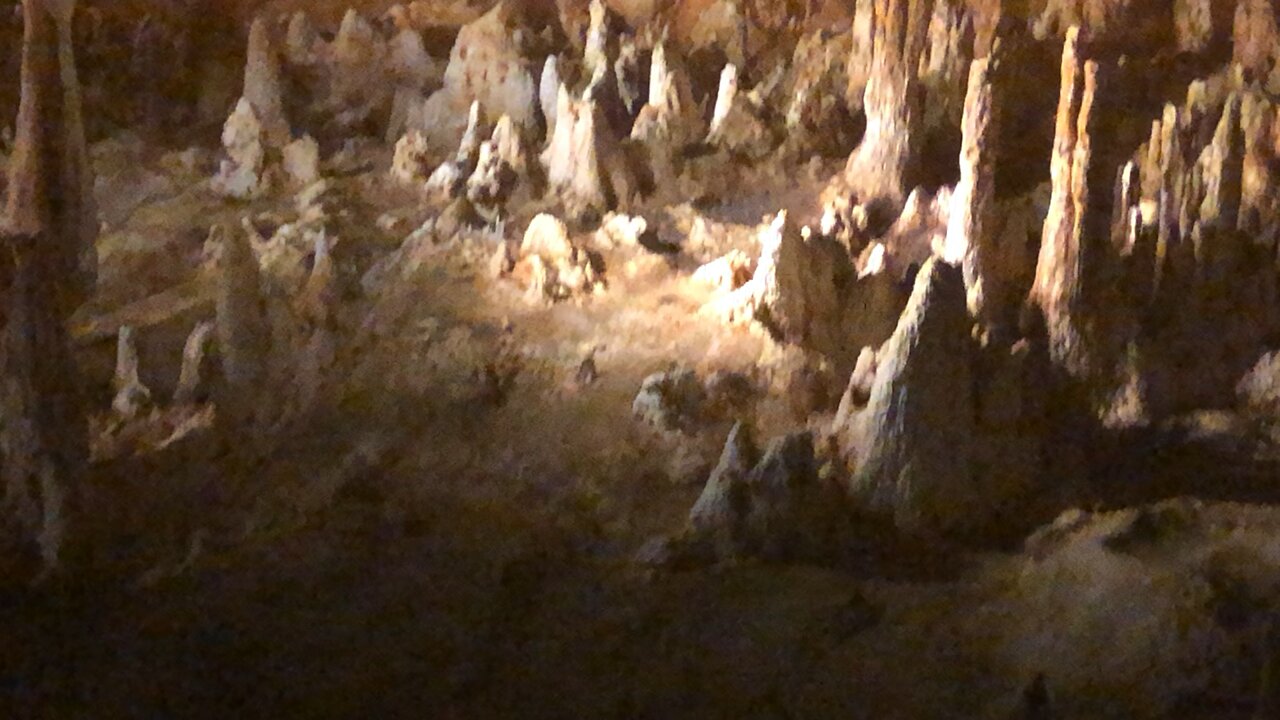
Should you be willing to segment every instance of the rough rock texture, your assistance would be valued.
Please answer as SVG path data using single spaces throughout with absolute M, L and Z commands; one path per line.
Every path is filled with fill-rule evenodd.
M 4 526 L 24 545 L 34 545 L 45 573 L 58 570 L 68 529 L 73 522 L 89 455 L 89 441 L 80 376 L 71 348 L 66 324 L 74 309 L 91 294 L 96 277 L 97 217 L 91 191 L 93 181 L 86 151 L 79 85 L 71 39 L 71 21 L 76 2 L 48 3 L 24 0 L 21 90 L 14 149 L 8 170 L 6 207 L 0 223 L 0 468 L 3 478 Z
M 239 199 L 252 199 L 263 191 L 263 175 L 266 157 L 264 131 L 252 106 L 247 99 L 241 98 L 234 111 L 229 117 L 224 127 L 222 138 L 223 145 L 228 157 L 222 161 L 219 172 L 213 180 L 213 187 L 215 191 L 228 197 Z
M 292 133 L 288 117 L 285 112 L 279 58 L 270 36 L 270 32 L 266 19 L 259 17 L 252 24 L 249 32 L 247 58 L 245 70 L 242 96 L 250 105 L 263 128 L 264 138 L 269 147 L 281 149 L 292 141 Z
M 996 261 L 998 237 L 994 232 L 995 172 L 997 128 L 994 124 L 999 115 L 994 103 L 989 60 L 983 59 L 972 62 L 963 121 L 963 138 L 960 167 L 960 180 L 953 193 L 943 257 L 948 261 L 963 267 L 970 312 L 983 323 L 991 323 L 1004 318 L 1006 308 Z
M 863 105 L 866 117 L 866 129 L 861 143 L 850 157 L 842 177 L 833 190 L 840 195 L 852 194 L 863 204 L 884 204 L 898 208 L 914 185 L 923 133 L 922 92 L 918 73 L 934 2 L 908 2 L 904 0 L 877 0 L 872 28 L 872 54 L 867 79 Z
M 645 144 L 655 179 L 661 184 L 671 184 L 679 174 L 684 146 L 702 137 L 703 121 L 694 102 L 691 86 L 679 63 L 675 62 L 663 43 L 659 42 L 652 52 L 647 103 L 641 108 L 631 130 L 630 138 Z
M 282 158 L 282 167 L 285 173 L 296 187 L 305 187 L 309 186 L 320 180 L 320 151 L 318 143 L 309 135 L 305 135 L 283 147 Z
M 893 517 L 900 529 L 918 532 L 948 531 L 981 524 L 992 499 L 972 472 L 971 457 L 975 432 L 975 407 L 972 364 L 962 271 L 934 258 L 920 271 L 913 294 L 894 334 L 883 351 L 862 428 L 854 430 L 859 464 L 848 489 L 855 500 L 869 511 Z
M 1273 92 L 1280 87 L 1280 67 L 1277 63 L 1280 53 L 1277 49 L 1277 42 L 1280 38 L 1277 10 L 1271 0 L 1241 0 L 1236 7 L 1232 30 L 1234 62 L 1241 66 L 1247 76 L 1264 84 L 1267 89 Z
M 428 177 L 430 157 L 430 150 L 426 137 L 418 131 L 411 131 L 396 142 L 390 174 L 397 181 L 408 184 L 425 182 Z M 457 182 L 456 178 L 451 182 L 447 183 L 450 187 Z M 441 179 L 440 184 L 447 184 Z
M 688 530 L 678 539 L 686 552 L 712 561 L 748 556 L 777 561 L 831 556 L 843 539 L 840 530 L 846 530 L 838 489 L 819 478 L 812 434 L 800 433 L 777 438 L 761 453 L 756 447 L 749 428 L 740 422 L 732 429 L 721 456 L 689 516 Z
M 615 196 L 604 167 L 605 158 L 611 150 L 605 124 L 595 101 L 589 97 L 576 101 L 562 85 L 558 98 L 556 130 L 542 159 L 547 171 L 549 189 L 564 206 L 569 215 L 576 217 L 592 213 L 602 214 L 614 206 Z
M 757 117 L 757 112 L 750 105 L 745 93 L 739 92 L 737 67 L 731 64 L 723 69 L 707 139 L 708 143 L 723 150 L 751 159 L 760 159 L 769 153 L 776 144 L 769 127 Z
M 1079 29 L 1073 28 L 1067 33 L 1062 60 L 1062 80 L 1051 169 L 1053 187 L 1051 203 L 1045 222 L 1035 281 L 1029 298 L 1043 312 L 1053 362 L 1074 378 L 1083 379 L 1100 369 L 1098 329 L 1093 326 L 1096 311 L 1097 271 L 1101 250 L 1087 233 L 1086 220 L 1089 204 L 1088 176 L 1091 159 L 1091 139 L 1094 99 L 1097 82 L 1097 63 L 1083 59 L 1080 52 Z
M 371 83 L 368 78 L 380 75 L 385 65 L 387 50 L 386 42 L 366 19 L 355 8 L 350 8 L 345 15 L 329 51 L 330 94 L 329 103 L 337 115 L 338 124 L 343 127 L 353 127 L 364 121 L 375 109 L 390 101 L 393 85 L 386 83 Z
M 967 80 L 970 76 L 970 63 L 974 58 L 975 31 L 972 14 L 964 1 L 957 0 L 935 0 L 932 15 L 929 22 L 927 43 L 920 61 L 920 76 L 927 98 L 924 108 L 923 126 L 931 131 L 961 122 L 966 94 Z
M 826 349 L 833 348 L 841 342 L 838 331 L 842 312 L 834 270 L 836 265 L 818 245 L 820 239 L 804 236 L 783 211 L 777 214 L 761 237 L 761 253 L 753 283 L 759 293 L 755 316 L 787 341 Z
M 686 368 L 663 373 L 657 373 L 645 378 L 633 402 L 632 411 L 642 421 L 658 429 L 669 431 L 690 430 L 703 416 L 703 407 L 707 400 L 705 388 L 695 372 Z
M 220 382 L 216 395 L 219 421 L 231 432 L 240 433 L 251 431 L 265 401 L 263 390 L 268 379 L 271 331 L 262 290 L 259 265 L 247 237 L 234 229 L 219 227 L 218 232 L 223 248 L 219 271 L 217 306 L 217 339 L 221 365 Z
M 482 17 L 462 28 L 453 46 L 445 73 L 443 88 L 428 99 L 421 112 L 422 119 L 409 125 L 426 133 L 434 146 L 448 146 L 457 140 L 458 127 L 454 119 L 462 115 L 463 109 L 478 101 L 490 124 L 503 115 L 508 115 L 519 127 L 532 128 L 538 113 L 539 90 L 513 38 L 514 24 L 513 5 L 508 2 L 500 2 Z

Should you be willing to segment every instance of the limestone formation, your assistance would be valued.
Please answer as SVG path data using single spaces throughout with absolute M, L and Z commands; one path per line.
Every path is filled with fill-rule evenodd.
M 846 103 L 851 111 L 859 111 L 863 110 L 864 96 L 874 54 L 874 30 L 876 22 L 876 0 L 856 0 L 851 33 L 851 49 L 847 64 L 847 80 L 845 97 Z
M 669 56 L 664 44 L 659 42 L 652 52 L 647 102 L 639 111 L 630 133 L 631 138 L 642 143 L 648 149 L 655 178 L 662 184 L 673 182 L 678 173 L 683 150 L 687 144 L 702 137 L 702 120 L 694 103 L 691 87 L 687 78 Z
M 978 523 L 990 502 L 969 465 L 975 429 L 969 325 L 962 271 L 933 258 L 920 270 L 909 302 L 888 345 L 882 350 L 862 428 L 853 430 L 858 465 L 849 488 L 852 497 L 866 510 L 891 517 L 900 528 L 918 533 L 953 530 Z
M 1233 59 L 1249 77 L 1263 84 L 1266 89 L 1273 92 L 1280 87 L 1280 69 L 1276 62 L 1280 54 L 1277 50 L 1277 41 L 1280 37 L 1279 19 L 1273 3 L 1268 0 L 1242 0 L 1237 4 L 1233 24 Z
M 520 127 L 530 127 L 535 117 L 538 97 L 537 87 L 527 69 L 512 36 L 513 11 L 511 3 L 504 0 L 479 19 L 462 28 L 454 44 L 444 78 L 444 92 L 453 108 L 466 107 L 477 100 L 492 121 L 507 114 Z
M 257 17 L 250 28 L 242 97 L 248 102 L 263 129 L 263 137 L 268 146 L 277 149 L 282 149 L 292 141 L 292 133 L 288 117 L 285 112 L 279 59 L 271 38 L 267 21 L 262 17 Z
M 558 70 L 558 61 L 556 56 L 550 55 L 546 58 L 540 78 L 538 95 L 539 101 L 539 107 L 543 115 L 546 131 L 546 137 L 549 139 L 554 135 L 557 117 L 558 95 L 561 82 Z
M 812 236 L 807 236 L 788 221 L 788 214 L 784 211 L 778 213 L 760 237 L 761 251 L 755 275 L 750 285 L 757 293 L 755 317 L 789 342 L 829 349 L 840 344 L 841 339 L 835 329 L 842 314 L 834 273 L 836 265 L 816 246 L 820 241 Z
M 223 248 L 218 281 L 217 302 L 217 339 L 220 363 L 220 383 L 215 395 L 220 421 L 228 430 L 242 432 L 249 430 L 265 404 L 266 398 L 263 391 L 268 378 L 271 332 L 262 291 L 259 265 L 246 235 L 227 227 L 217 227 Z
M 644 379 L 632 405 L 632 412 L 642 421 L 661 430 L 671 431 L 690 430 L 702 417 L 706 396 L 705 388 L 693 370 L 679 369 L 664 373 L 656 373 Z
M 1201 155 L 1199 162 L 1204 180 L 1204 198 L 1199 208 L 1199 220 L 1202 231 L 1234 231 L 1238 224 L 1243 189 L 1244 141 L 1241 131 L 1240 97 L 1234 93 L 1226 103 L 1212 141 Z
M 973 61 L 970 69 L 968 94 L 965 105 L 959 181 L 953 193 L 943 256 L 946 260 L 963 268 L 970 313 L 984 323 L 996 321 L 1004 315 L 1003 298 L 996 261 L 998 237 L 994 233 L 995 170 L 997 129 L 993 124 L 998 115 L 994 105 L 989 59 Z
M 847 163 L 838 192 L 852 192 L 862 204 L 877 203 L 899 206 L 913 186 L 922 135 L 922 101 L 918 70 L 925 43 L 933 3 L 902 0 L 876 0 L 872 27 L 873 49 L 867 77 L 863 106 L 866 117 L 866 127 L 862 141 Z
M 760 159 L 773 149 L 775 142 L 768 127 L 756 115 L 744 94 L 739 92 L 738 81 L 738 69 L 733 65 L 727 65 L 722 73 L 707 140 L 709 144 L 734 154 L 739 154 L 751 159 Z
M 954 0 L 935 0 L 928 28 L 928 37 L 920 62 L 921 83 L 927 96 L 923 115 L 923 126 L 928 129 L 935 129 L 960 123 L 966 95 L 966 81 L 971 75 L 970 64 L 974 57 L 974 31 L 972 15 L 965 3 Z
M 518 178 L 514 168 L 503 159 L 492 140 L 481 144 L 475 170 L 466 183 L 466 197 L 482 216 L 491 222 L 496 221 L 503 207 L 514 191 Z
M 604 158 L 608 151 L 601 115 L 595 102 L 589 98 L 574 100 L 562 85 L 558 99 L 556 130 L 543 157 L 550 191 L 562 202 L 569 215 L 576 217 L 594 213 L 602 214 L 614 205 L 613 190 L 604 171 Z
M 257 197 L 263 190 L 263 174 L 266 168 L 265 133 L 252 106 L 247 99 L 242 98 L 226 122 L 222 135 L 222 143 L 228 157 L 222 161 L 219 172 L 213 180 L 213 187 L 216 192 L 227 197 L 243 200 Z
M 721 455 L 689 517 L 688 531 L 678 541 L 693 559 L 720 560 L 750 556 L 775 561 L 831 556 L 848 537 L 840 537 L 845 528 L 838 491 L 820 479 L 812 434 L 798 433 L 776 439 L 761 453 L 756 447 L 749 428 L 740 422 L 732 430 Z
M 198 324 L 189 335 L 184 346 L 180 373 L 173 399 L 175 405 L 190 405 L 207 399 L 210 393 L 210 384 L 212 376 L 207 360 L 215 329 L 214 322 L 205 321 Z
M 543 213 L 537 216 L 531 221 L 523 237 L 520 247 L 521 256 L 537 255 L 550 262 L 556 262 L 569 259 L 575 254 L 575 249 L 569 238 L 568 229 L 562 221 L 552 215 Z
M 1051 202 L 1045 224 L 1035 279 L 1030 298 L 1043 314 L 1052 361 L 1075 379 L 1083 379 L 1100 370 L 1099 342 L 1091 315 L 1096 312 L 1096 278 L 1088 273 L 1097 269 L 1103 251 L 1086 229 L 1089 200 L 1088 174 L 1090 169 L 1093 110 L 1098 71 L 1096 62 L 1084 60 L 1080 53 L 1078 27 L 1067 32 L 1062 59 L 1062 79 L 1051 168 L 1053 188 Z
M 316 64 L 319 60 L 318 46 L 320 42 L 319 37 L 308 15 L 303 11 L 297 11 L 290 17 L 286 32 L 285 47 L 285 56 L 290 65 L 304 67 Z
M 6 202 L 0 222 L 0 423 L 0 474 L 8 528 L 16 528 L 24 545 L 35 545 L 45 576 L 59 569 L 69 525 L 76 520 L 76 508 L 89 456 L 89 435 L 79 374 L 66 325 L 73 312 L 92 293 L 97 275 L 96 241 L 98 229 L 91 168 L 88 161 L 71 23 L 76 3 L 66 0 L 55 4 L 25 0 L 22 6 L 21 90 L 13 152 L 7 170 Z
M 151 401 L 151 392 L 139 379 L 139 361 L 133 327 L 123 325 L 118 332 L 116 366 L 113 388 L 115 393 L 111 407 L 118 417 L 125 420 L 134 419 Z
M 601 0 L 591 0 L 589 11 L 590 15 L 583 56 L 584 70 L 588 77 L 594 76 L 599 70 L 611 71 L 617 52 L 616 41 L 612 29 L 613 19 L 609 10 Z
M 282 166 L 285 173 L 295 186 L 302 187 L 310 186 L 320 180 L 320 152 L 318 143 L 309 135 L 305 135 L 283 147 L 282 160 Z
M 841 97 L 846 79 L 847 39 L 842 36 L 831 38 L 819 30 L 804 36 L 797 44 L 792 59 L 784 119 L 786 148 L 795 157 L 806 157 L 816 152 L 826 156 L 847 151 L 853 140 L 848 130 L 847 110 Z
M 409 184 L 426 182 L 430 169 L 430 150 L 425 136 L 417 131 L 410 131 L 396 143 L 390 173 L 393 178 L 402 183 Z M 449 194 L 452 194 L 451 187 L 457 183 L 456 175 L 448 180 L 441 178 L 437 180 L 437 184 L 449 188 Z
M 352 127 L 365 120 L 375 108 L 390 98 L 394 86 L 380 82 L 370 82 L 370 78 L 380 75 L 384 67 L 388 50 L 385 42 L 369 22 L 355 8 L 350 8 L 344 16 L 336 36 L 329 50 L 330 94 L 329 101 L 341 126 Z

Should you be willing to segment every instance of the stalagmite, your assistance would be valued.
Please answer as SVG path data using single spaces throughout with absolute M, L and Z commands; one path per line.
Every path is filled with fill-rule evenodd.
M 678 173 L 683 150 L 688 143 L 702 136 L 702 120 L 694 103 L 690 83 L 670 58 L 664 44 L 660 42 L 654 48 L 651 60 L 647 103 L 641 108 L 629 134 L 632 139 L 643 143 L 648 150 L 653 171 L 660 185 L 673 182 Z
M 994 106 L 989 59 L 973 61 L 970 71 L 968 95 L 965 104 L 959 183 L 953 193 L 944 251 L 945 260 L 963 268 L 970 312 L 981 321 L 988 323 L 1001 318 L 1004 312 L 997 258 L 998 251 L 993 219 L 996 149 L 994 145 L 999 133 L 993 124 L 998 112 Z
M 215 329 L 214 322 L 205 321 L 198 324 L 189 335 L 184 346 L 181 369 L 173 400 L 176 405 L 189 405 L 204 400 L 209 391 L 207 386 L 211 379 L 206 360 Z
M 1241 102 L 1238 94 L 1232 94 L 1225 106 L 1213 139 L 1200 158 L 1205 184 L 1204 190 L 1205 196 L 1199 210 L 1199 218 L 1203 231 L 1234 231 L 1238 224 L 1241 201 L 1244 163 L 1244 140 L 1241 133 Z
M 117 356 L 114 383 L 115 395 L 111 407 L 119 417 L 127 420 L 135 418 L 144 407 L 151 402 L 151 392 L 139 379 L 139 361 L 133 327 L 123 325 L 119 330 L 117 342 Z
M 376 105 L 389 96 L 392 88 L 384 82 L 370 82 L 370 78 L 380 74 L 387 54 L 386 44 L 368 21 L 355 8 L 349 8 L 344 17 L 330 49 L 331 93 L 330 102 L 342 121 L 349 125 L 363 120 Z
M 1097 64 L 1080 56 L 1078 27 L 1067 32 L 1062 59 L 1062 80 L 1051 169 L 1053 189 L 1030 299 L 1043 312 L 1052 361 L 1074 378 L 1081 379 L 1100 369 L 1091 317 L 1095 278 L 1088 275 L 1100 260 L 1096 239 L 1087 236 L 1086 217 L 1089 207 L 1088 176 L 1091 158 L 1091 138 L 1094 98 L 1097 81 Z
M 96 276 L 97 217 L 91 191 L 93 183 L 86 149 L 79 86 L 72 43 L 72 20 L 76 3 L 24 0 L 20 107 L 17 116 L 15 145 L 7 173 L 7 199 L 0 225 L 0 411 L 0 478 L 4 483 L 3 504 L 22 542 L 35 545 L 46 576 L 59 568 L 68 527 L 75 523 L 76 505 L 89 456 L 89 436 L 79 372 L 72 352 L 66 324 L 72 313 L 92 292 Z
M 395 143 L 394 152 L 390 175 L 399 182 L 407 184 L 424 182 L 428 179 L 430 151 L 426 138 L 419 131 L 411 131 Z M 452 186 L 455 180 L 448 185 Z
M 850 110 L 862 110 L 864 101 L 864 96 L 874 54 L 874 31 L 876 20 L 876 0 L 856 0 L 854 16 L 851 32 L 852 48 L 847 62 L 848 74 L 846 93 L 846 102 Z
M 722 73 L 707 140 L 709 144 L 733 153 L 738 153 L 753 159 L 763 158 L 774 147 L 775 141 L 769 129 L 755 114 L 749 106 L 745 94 L 738 90 L 738 69 L 730 64 L 725 67 Z
M 262 127 L 266 143 L 272 148 L 282 149 L 292 141 L 292 132 L 284 108 L 279 60 L 270 37 L 268 25 L 264 17 L 257 17 L 250 28 L 242 97 L 249 103 Z
M 320 180 L 320 151 L 318 143 L 309 135 L 304 135 L 283 148 L 282 156 L 282 166 L 286 174 L 297 187 L 307 187 Z
M 217 338 L 221 367 L 220 384 L 216 393 L 219 420 L 229 432 L 248 432 L 268 399 L 263 392 L 267 380 L 271 333 L 261 286 L 260 268 L 247 236 L 236 229 L 218 226 L 222 249 L 217 296 Z
M 867 121 L 863 141 L 850 157 L 843 175 L 843 185 L 864 203 L 884 203 L 899 206 L 913 186 L 922 135 L 921 89 L 918 77 L 918 68 L 924 46 L 933 3 L 902 0 L 876 0 L 873 28 L 873 53 L 863 103 Z
M 317 46 L 319 42 L 319 38 L 309 16 L 303 11 L 297 11 L 291 16 L 286 30 L 285 53 L 287 59 L 290 64 L 302 67 L 309 66 L 317 62 Z
M 219 172 L 213 180 L 213 189 L 224 196 L 239 199 L 250 199 L 259 195 L 263 189 L 262 182 L 266 156 L 263 129 L 252 106 L 247 99 L 242 98 L 226 122 L 222 136 L 223 145 L 228 157 L 222 161 Z
M 558 71 L 558 61 L 555 55 L 549 55 L 545 61 L 539 84 L 539 105 L 542 112 L 546 128 L 546 136 L 549 140 L 555 133 L 557 114 L 557 104 L 558 94 L 561 83 Z
M 858 467 L 850 485 L 851 496 L 868 510 L 889 516 L 904 530 L 930 532 L 952 530 L 981 523 L 984 505 L 991 502 L 971 473 L 970 456 L 975 430 L 975 405 L 973 396 L 969 323 L 965 305 L 965 290 L 961 271 L 935 258 L 921 268 L 910 300 L 891 339 L 882 351 L 862 431 L 854 430 L 852 444 L 859 448 Z
M 589 78 L 602 68 L 611 71 L 613 62 L 612 56 L 616 54 L 611 27 L 611 17 L 608 9 L 601 0 L 592 0 L 590 6 L 590 22 L 587 32 L 583 60 L 585 73 Z
M 594 101 L 588 98 L 574 101 L 562 85 L 557 106 L 557 123 L 556 132 L 544 156 L 550 190 L 564 205 L 569 214 L 576 217 L 591 213 L 602 214 L 613 206 L 613 191 L 604 172 L 603 161 L 607 149 L 603 135 L 602 119 Z

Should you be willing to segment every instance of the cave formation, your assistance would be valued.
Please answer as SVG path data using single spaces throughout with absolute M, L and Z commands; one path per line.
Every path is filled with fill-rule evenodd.
M 1280 550 L 1280 6 L 1273 0 L 484 0 L 10 0 L 0 5 L 0 706 L 8 717 L 477 717 L 1280 718 Z

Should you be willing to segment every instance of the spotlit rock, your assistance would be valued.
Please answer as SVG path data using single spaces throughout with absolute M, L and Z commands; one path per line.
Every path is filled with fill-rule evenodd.
M 543 157 L 551 193 L 562 202 L 570 216 L 581 216 L 591 213 L 602 215 L 614 205 L 614 194 L 604 170 L 603 159 L 609 149 L 606 144 L 602 117 L 595 102 L 588 98 L 574 100 L 563 85 L 558 96 L 556 131 Z
M 304 135 L 283 148 L 283 159 L 282 163 L 285 173 L 296 186 L 304 187 L 309 186 L 320 180 L 320 153 L 318 143 L 309 135 Z
M 1102 250 L 1086 231 L 1086 217 L 1089 207 L 1088 176 L 1091 160 L 1093 110 L 1098 70 L 1096 62 L 1086 62 L 1080 54 L 1079 27 L 1067 32 L 1062 58 L 1060 98 L 1057 113 L 1055 143 L 1051 162 L 1052 196 L 1045 223 L 1035 279 L 1030 298 L 1043 314 L 1053 361 L 1075 379 L 1083 379 L 1100 370 L 1099 341 L 1087 315 L 1090 307 L 1088 294 L 1097 293 L 1096 278 L 1084 275 L 1086 268 L 1097 268 Z
M 538 87 L 525 64 L 514 38 L 516 15 L 512 1 L 504 0 L 483 16 L 461 29 L 451 51 L 442 89 L 428 98 L 423 110 L 423 121 L 419 129 L 426 133 L 433 146 L 448 146 L 457 141 L 459 129 L 456 119 L 474 102 L 479 102 L 488 124 L 507 114 L 516 125 L 523 128 L 532 127 L 537 114 Z
M 756 115 L 745 95 L 739 92 L 739 81 L 738 68 L 733 65 L 727 65 L 722 72 L 707 142 L 718 148 L 753 159 L 760 159 L 773 149 L 775 142 L 769 129 Z
M 995 140 L 997 132 L 993 124 L 997 114 L 994 103 L 989 61 L 983 59 L 974 62 L 970 69 L 968 95 L 965 104 L 959 181 L 953 193 L 944 251 L 945 260 L 963 267 L 970 312 L 986 324 L 1005 316 L 997 262 L 998 250 L 993 218 L 995 186 Z
M 262 176 L 265 166 L 264 130 L 248 99 L 241 98 L 225 125 L 222 135 L 223 147 L 228 157 L 222 161 L 218 175 L 213 180 L 213 189 L 221 195 L 241 200 L 254 198 L 263 191 Z
M 430 151 L 425 136 L 417 131 L 411 131 L 396 142 L 390 174 L 392 178 L 403 184 L 423 183 L 428 179 Z M 438 181 L 439 185 L 452 187 L 456 179 L 452 182 Z

